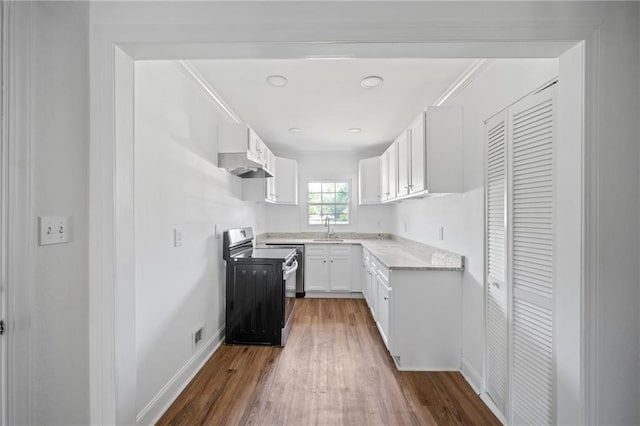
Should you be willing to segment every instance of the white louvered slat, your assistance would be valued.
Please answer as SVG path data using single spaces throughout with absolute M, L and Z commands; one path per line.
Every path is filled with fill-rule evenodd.
M 510 283 L 513 290 L 511 315 L 512 319 L 512 352 L 510 376 L 512 421 L 516 424 L 530 424 L 541 425 L 554 423 L 553 316 L 554 259 L 553 254 L 554 189 L 554 112 L 553 93 L 555 89 L 553 86 L 522 100 L 509 108 L 511 140 L 508 145 L 510 149 L 510 240 Z
M 488 121 L 485 125 L 485 129 L 487 137 L 486 202 L 487 215 L 486 220 L 487 280 L 486 284 L 487 292 L 487 311 L 486 332 L 487 346 L 486 350 L 487 384 L 487 392 L 502 413 L 506 413 L 506 408 L 508 392 L 507 382 L 508 354 L 508 338 L 506 276 L 506 265 L 505 246 L 506 228 L 505 224 L 507 159 L 506 149 L 507 133 L 506 111 Z

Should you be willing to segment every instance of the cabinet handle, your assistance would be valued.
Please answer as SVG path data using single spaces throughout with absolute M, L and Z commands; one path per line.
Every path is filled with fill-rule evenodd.
M 331 262 L 332 263 L 335 261 L 332 259 Z
M 384 300 L 388 300 L 389 298 L 386 296 L 384 296 Z
M 323 263 L 326 263 L 326 260 L 323 260 Z

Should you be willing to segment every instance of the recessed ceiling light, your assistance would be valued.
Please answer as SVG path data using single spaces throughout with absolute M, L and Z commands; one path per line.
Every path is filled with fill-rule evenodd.
M 303 130 L 300 128 L 294 127 L 287 129 L 290 131 L 288 132 L 295 133 L 299 133 Z
M 378 76 L 367 76 L 361 80 L 361 86 L 365 88 L 373 88 L 382 85 L 383 81 L 384 81 L 382 77 Z
M 359 133 L 363 130 L 360 128 L 351 128 L 347 130 L 349 131 L 347 132 L 352 133 Z
M 271 75 L 266 78 L 266 82 L 275 87 L 282 87 L 286 86 L 288 82 L 287 78 L 281 75 Z

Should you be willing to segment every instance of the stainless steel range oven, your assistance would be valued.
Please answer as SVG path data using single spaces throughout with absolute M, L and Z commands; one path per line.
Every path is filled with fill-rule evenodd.
M 297 258 L 296 250 L 292 248 L 255 248 L 252 228 L 239 228 L 225 231 L 223 235 L 223 258 L 226 262 L 226 320 L 225 343 L 230 344 L 252 344 L 284 346 L 291 328 L 291 321 L 295 305 Z

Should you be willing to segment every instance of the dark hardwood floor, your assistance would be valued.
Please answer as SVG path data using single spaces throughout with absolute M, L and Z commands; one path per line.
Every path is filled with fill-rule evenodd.
M 397 372 L 376 328 L 365 301 L 361 299 L 297 299 L 293 328 L 285 348 L 250 346 L 221 346 L 159 421 L 160 425 L 424 425 L 456 424 L 495 425 L 501 424 L 458 373 Z

